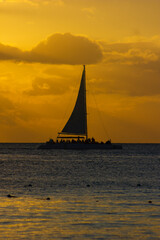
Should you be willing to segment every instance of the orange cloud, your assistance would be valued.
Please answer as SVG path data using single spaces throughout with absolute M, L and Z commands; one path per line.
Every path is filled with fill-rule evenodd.
M 3 4 L 10 3 L 14 4 L 19 3 L 27 3 L 33 5 L 45 4 L 54 3 L 52 4 L 60 6 L 64 5 L 64 2 L 61 0 L 42 0 L 44 1 L 36 0 L 0 0 L 1 5 L 3 2 Z
M 16 60 L 20 59 L 22 55 L 22 51 L 15 47 L 8 46 L 6 45 L 0 44 L 0 60 Z
M 160 71 L 160 46 L 156 43 L 147 41 L 149 42 L 141 42 L 119 43 L 109 44 L 101 42 L 104 57 L 103 64 L 99 64 L 98 67 L 94 65 L 93 73 L 91 76 L 91 81 L 96 79 L 94 84 L 96 88 L 96 93 L 103 94 L 120 94 L 134 96 L 151 96 L 160 94 L 160 83 L 159 79 Z
M 107 64 L 107 62 L 112 63 L 117 63 L 133 65 L 136 64 L 146 64 L 150 62 L 155 62 L 160 61 L 160 50 L 159 46 L 151 42 L 131 42 L 129 43 L 112 43 L 114 44 L 101 43 L 103 48 L 105 61 Z
M 12 102 L 7 98 L 2 95 L 0 95 L 0 119 L 1 125 L 11 125 L 15 124 L 15 120 L 14 117 L 12 117 L 14 114 L 15 108 Z
M 100 46 L 96 43 L 85 37 L 79 36 L 75 36 L 69 33 L 63 34 L 58 34 L 58 33 L 51 36 L 45 41 L 40 42 L 37 46 L 30 51 L 21 51 L 20 49 L 0 44 L 0 60 L 12 60 L 22 62 L 35 62 L 47 64 L 69 64 L 73 65 L 78 64 L 91 64 L 96 63 L 102 60 L 103 56 Z
M 117 63 L 110 64 L 105 64 L 96 66 L 93 73 L 91 71 L 89 81 L 88 83 L 90 89 L 94 83 L 94 91 L 97 94 L 105 94 L 103 95 L 112 94 L 116 94 L 128 96 L 149 96 L 160 95 L 160 83 L 159 79 L 160 71 L 157 63 L 153 65 L 152 64 L 140 65 L 132 65 Z
M 26 94 L 34 96 L 52 95 L 55 95 L 64 94 L 68 89 L 64 86 L 65 84 L 62 85 L 62 81 L 58 81 L 61 79 L 56 80 L 52 78 L 37 78 L 33 80 L 32 85 L 32 89 L 25 91 Z

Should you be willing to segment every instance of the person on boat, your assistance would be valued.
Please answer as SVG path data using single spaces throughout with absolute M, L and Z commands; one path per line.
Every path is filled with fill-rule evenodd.
M 111 139 L 107 141 L 106 140 L 106 144 L 111 144 Z
M 89 138 L 85 140 L 85 143 L 89 144 L 90 142 L 91 144 L 91 139 Z
M 92 136 L 91 143 L 95 143 L 95 140 Z
M 50 140 L 46 143 L 50 144 L 54 144 L 55 143 L 53 139 L 48 139 Z
M 78 135 L 77 143 L 81 143 L 80 137 Z

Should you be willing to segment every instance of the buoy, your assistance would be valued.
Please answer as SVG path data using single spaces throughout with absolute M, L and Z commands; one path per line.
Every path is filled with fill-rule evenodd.
M 7 197 L 11 198 L 15 198 L 17 196 L 15 196 L 8 194 Z
M 141 185 L 142 184 L 137 184 L 137 187 L 140 187 Z

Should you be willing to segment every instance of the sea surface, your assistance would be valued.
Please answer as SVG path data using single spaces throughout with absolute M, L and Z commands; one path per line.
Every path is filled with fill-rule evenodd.
M 0 144 L 0 239 L 18 239 L 41 239 L 45 240 L 56 239 L 106 239 L 117 240 L 121 239 L 136 240 L 156 240 L 160 239 L 160 144 L 123 144 L 123 150 L 37 150 L 38 144 L 11 144 Z

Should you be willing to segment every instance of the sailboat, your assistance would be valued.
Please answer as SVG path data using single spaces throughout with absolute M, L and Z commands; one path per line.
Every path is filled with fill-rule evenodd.
M 88 138 L 87 119 L 87 114 L 86 93 L 86 73 L 85 66 L 84 64 L 83 69 L 82 76 L 80 85 L 77 99 L 73 110 L 67 122 L 61 132 L 59 132 L 57 138 L 56 142 L 52 139 L 51 139 L 37 148 L 42 149 L 122 149 L 122 146 L 118 144 L 113 144 L 112 145 L 111 140 L 106 141 L 106 143 L 101 142 L 101 143 L 95 141 L 94 137 L 93 139 Z

